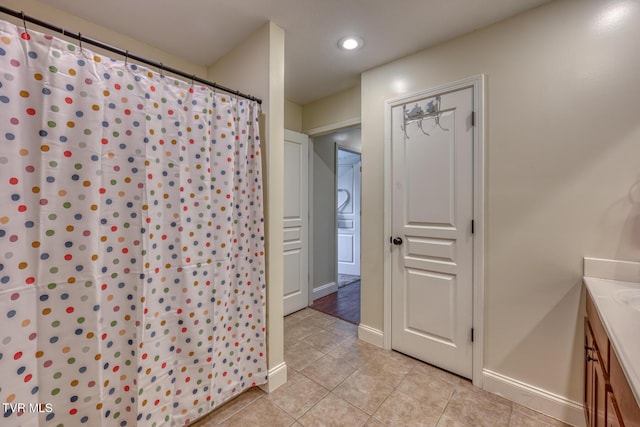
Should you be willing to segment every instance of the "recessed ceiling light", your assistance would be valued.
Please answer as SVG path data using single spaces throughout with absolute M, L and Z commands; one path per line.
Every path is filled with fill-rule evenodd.
M 348 50 L 355 50 L 361 48 L 363 44 L 362 38 L 355 36 L 347 36 L 339 39 L 338 45 L 341 49 Z

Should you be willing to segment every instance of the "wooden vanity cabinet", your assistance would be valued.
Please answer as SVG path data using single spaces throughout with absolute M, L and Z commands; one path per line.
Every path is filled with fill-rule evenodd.
M 584 403 L 587 427 L 640 427 L 640 407 L 637 402 L 618 360 L 594 305 L 591 295 L 587 291 L 587 315 L 584 326 L 585 338 L 585 349 L 584 372 L 585 376 Z
M 607 410 L 607 395 L 609 390 L 608 379 L 606 372 L 602 364 L 603 359 L 589 323 L 585 318 L 585 397 L 584 401 L 587 420 L 587 427 L 607 427 L 607 422 L 606 418 Z

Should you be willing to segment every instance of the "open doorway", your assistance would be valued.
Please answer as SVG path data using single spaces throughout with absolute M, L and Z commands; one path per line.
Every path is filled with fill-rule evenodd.
M 361 157 L 359 153 L 337 146 L 336 189 L 337 241 L 338 283 L 339 288 L 346 286 L 360 280 L 360 217 Z
M 358 325 L 360 321 L 360 194 L 361 189 L 360 128 L 354 127 L 313 138 L 312 173 L 312 192 L 311 215 L 313 224 L 312 255 L 313 264 L 311 302 L 310 307 Z

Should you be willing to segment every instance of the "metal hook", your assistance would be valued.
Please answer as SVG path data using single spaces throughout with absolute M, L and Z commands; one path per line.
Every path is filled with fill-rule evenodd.
M 445 128 L 440 124 L 440 115 L 438 115 L 435 121 L 437 126 L 439 127 L 444 131 L 448 131 L 451 129 Z
M 406 140 L 410 139 L 407 133 L 406 128 L 406 104 L 404 104 L 403 107 L 403 123 L 404 124 L 400 125 L 401 129 L 404 133 L 405 137 Z
M 192 74 L 191 81 L 191 87 L 195 86 L 194 85 L 195 74 Z
M 80 53 L 83 53 L 82 39 L 82 35 L 79 31 L 78 36 L 79 43 Z
M 28 33 L 26 25 L 26 17 L 24 12 L 22 11 L 21 10 L 21 14 L 23 22 L 24 31 L 27 35 Z
M 435 122 L 437 126 L 441 128 L 444 131 L 449 131 L 449 129 L 443 127 L 440 122 L 441 114 L 441 98 L 439 94 L 436 98 L 437 106 L 437 114 L 435 118 Z
M 160 64 L 159 71 L 160 77 L 164 78 L 163 70 L 163 66 L 164 68 L 162 61 Z
M 419 120 L 418 122 L 418 126 L 419 128 L 422 132 L 424 134 L 427 136 L 430 136 L 430 134 L 426 132 L 423 128 L 423 120 Z
M 125 53 L 125 68 L 129 67 L 128 66 L 128 62 L 129 50 L 126 50 Z

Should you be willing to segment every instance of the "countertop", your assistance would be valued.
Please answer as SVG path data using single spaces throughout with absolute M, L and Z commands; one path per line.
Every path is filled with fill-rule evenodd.
M 598 313 L 618 359 L 639 405 L 640 405 L 640 310 L 635 309 L 620 300 L 620 296 L 629 291 L 640 291 L 640 283 L 605 279 L 584 276 L 583 280 L 593 299 L 595 307 Z

